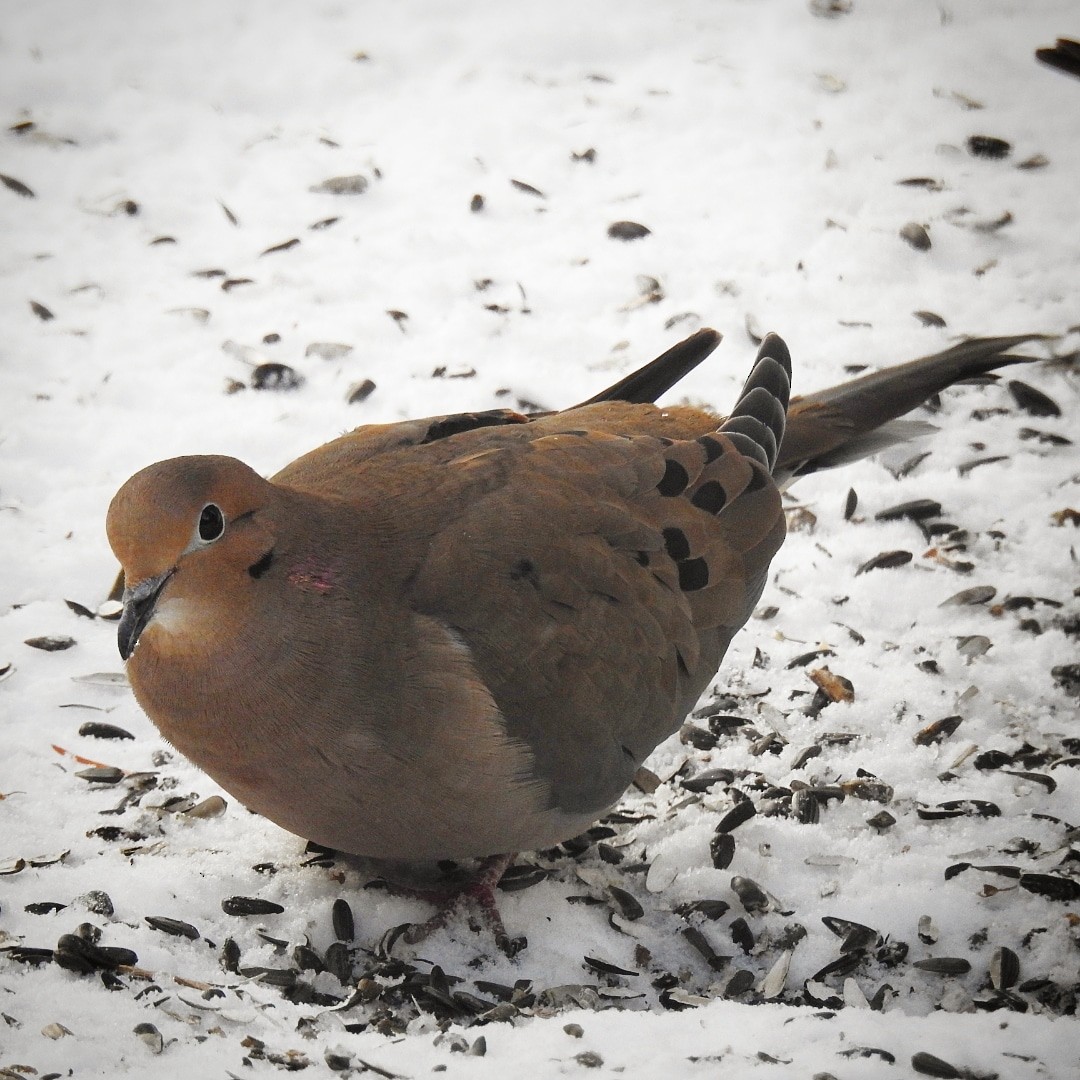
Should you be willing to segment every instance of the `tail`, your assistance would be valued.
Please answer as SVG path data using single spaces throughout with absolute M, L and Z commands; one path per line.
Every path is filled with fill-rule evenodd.
M 787 429 L 773 473 L 782 485 L 802 475 L 854 461 L 933 429 L 924 422 L 897 419 L 949 386 L 1011 364 L 1030 362 L 1032 358 L 1008 355 L 1008 350 L 1024 342 L 1045 336 L 1032 334 L 1007 337 L 973 339 L 936 354 L 879 371 L 791 401 Z
M 783 340 L 771 332 L 763 340 L 757 355 L 756 362 L 743 387 L 740 397 L 731 413 L 718 429 L 732 439 L 742 453 L 758 460 L 771 472 L 776 465 L 779 451 L 785 440 L 785 429 L 790 395 L 791 361 L 789 350 Z

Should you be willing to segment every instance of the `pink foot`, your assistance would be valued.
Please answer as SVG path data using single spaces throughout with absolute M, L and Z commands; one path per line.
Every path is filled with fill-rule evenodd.
M 407 924 L 401 930 L 400 936 L 409 944 L 418 943 L 445 926 L 463 907 L 472 906 L 493 934 L 497 947 L 510 958 L 528 946 L 525 937 L 510 938 L 499 911 L 495 891 L 499 881 L 514 858 L 513 854 L 492 856 L 483 860 L 477 872 L 460 884 L 451 884 L 445 888 L 421 889 L 393 886 L 393 892 L 427 901 L 437 908 L 436 913 L 423 923 Z

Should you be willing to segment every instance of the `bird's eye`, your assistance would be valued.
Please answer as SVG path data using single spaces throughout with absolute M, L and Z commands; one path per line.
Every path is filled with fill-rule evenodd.
M 208 543 L 215 541 L 221 537 L 225 530 L 225 523 L 224 516 L 220 508 L 212 503 L 208 503 L 201 511 L 198 526 L 198 536 L 201 541 Z

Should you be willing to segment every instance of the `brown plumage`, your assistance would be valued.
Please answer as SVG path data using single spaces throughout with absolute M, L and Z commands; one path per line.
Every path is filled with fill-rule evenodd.
M 966 343 L 953 350 L 792 402 L 785 432 L 790 362 L 781 339 L 768 336 L 737 405 L 727 421 L 690 407 L 659 408 L 649 403 L 713 350 L 720 336 L 705 329 L 579 407 L 535 418 L 499 411 L 360 428 L 303 456 L 267 481 L 235 458 L 183 457 L 149 466 L 123 485 L 108 511 L 108 535 L 128 582 L 119 638 L 136 697 L 166 738 L 251 808 L 297 834 L 346 851 L 392 861 L 483 856 L 551 845 L 584 829 L 617 800 L 653 746 L 675 731 L 717 671 L 725 650 L 753 609 L 785 532 L 778 482 L 870 452 L 907 434 L 889 422 L 955 380 L 1013 361 L 1002 353 L 1025 337 Z

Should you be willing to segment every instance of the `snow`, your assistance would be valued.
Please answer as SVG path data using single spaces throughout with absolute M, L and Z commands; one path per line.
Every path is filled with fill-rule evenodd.
M 178 453 L 232 453 L 267 473 L 353 425 L 463 410 L 577 402 L 703 324 L 723 331 L 725 343 L 678 391 L 725 409 L 754 354 L 746 330 L 782 332 L 796 361 L 796 392 L 834 384 L 852 364 L 883 365 L 938 351 L 964 335 L 1047 333 L 1027 354 L 1062 358 L 1077 349 L 1077 83 L 1034 62 L 1033 50 L 1075 30 L 1075 5 L 1064 0 L 855 3 L 832 19 L 785 0 L 511 4 L 147 2 L 6 4 L 0 36 L 1 170 L 34 194 L 0 187 L 3 431 L 0 482 L 0 668 L 5 753 L 0 768 L 0 1065 L 13 1075 L 258 1077 L 288 1067 L 391 1074 L 706 1076 L 909 1076 L 913 1054 L 928 1052 L 973 1075 L 1074 1077 L 1080 1050 L 1074 1016 L 1055 1017 L 1080 981 L 1080 908 L 974 867 L 1002 865 L 1077 881 L 1076 699 L 1050 669 L 1077 661 L 1077 534 L 1064 510 L 1080 508 L 1077 449 L 1020 437 L 1024 427 L 1071 438 L 1077 405 L 1075 363 L 1042 363 L 1008 371 L 1061 403 L 1062 418 L 1026 415 L 1002 385 L 949 390 L 925 443 L 800 482 L 792 493 L 817 524 L 789 534 L 757 617 L 735 641 L 716 685 L 760 736 L 783 736 L 776 754 L 735 730 L 707 751 L 671 739 L 648 763 L 666 782 L 652 796 L 632 789 L 621 808 L 644 818 L 605 840 L 625 861 L 526 855 L 553 875 L 500 901 L 508 928 L 529 946 L 511 961 L 462 921 L 395 955 L 425 975 L 433 963 L 481 998 L 476 982 L 530 981 L 538 1001 L 511 1020 L 474 1025 L 388 1007 L 381 1030 L 371 1008 L 290 1002 L 278 987 L 222 970 L 221 945 L 232 937 L 245 967 L 289 968 L 294 945 L 330 946 L 332 901 L 344 897 L 356 915 L 355 973 L 372 969 L 384 930 L 428 915 L 422 902 L 364 888 L 371 875 L 349 859 L 313 866 L 302 842 L 236 805 L 205 819 L 171 809 L 223 792 L 166 746 L 124 687 L 86 676 L 121 672 L 113 622 L 77 616 L 65 599 L 98 609 L 117 570 L 102 529 L 110 495 L 140 466 Z M 108 979 L 20 961 L 12 947 L 52 948 L 83 921 L 101 928 L 101 944 L 135 950 L 140 971 Z M 825 1006 L 808 1004 L 803 984 L 841 954 L 822 916 L 856 921 L 911 947 L 906 960 L 828 976 Z M 851 783 L 862 768 L 892 787 L 891 800 L 829 799 L 815 825 L 766 814 L 770 785 Z M 933 498 L 970 539 L 947 566 L 911 521 L 876 522 L 875 512 L 913 498 Z M 760 810 L 736 830 L 732 866 L 715 870 L 708 847 L 736 787 Z M 110 816 L 135 783 L 87 784 L 71 754 L 156 777 L 157 785 Z M 264 361 L 292 365 L 306 380 L 297 391 L 224 390 Z M 723 997 L 736 969 L 760 981 L 790 959 L 779 1001 Z M 807 715 L 820 663 L 853 682 L 855 698 Z M 939 605 L 974 584 L 1037 600 L 1031 609 Z M 996 803 L 1001 816 L 923 820 L 916 808 L 964 798 Z M 989 986 L 991 958 L 1003 946 L 1019 956 L 1018 982 L 1004 999 Z M 738 778 L 697 795 L 680 787 L 676 770 L 735 769 Z M 1049 752 L 1030 767 L 975 768 L 985 750 L 1015 754 L 1026 743 Z M 228 916 L 220 901 L 235 895 L 277 901 L 281 914 Z M 744 912 L 731 877 L 752 878 L 773 900 L 765 913 Z M 635 896 L 645 915 L 611 926 L 612 885 Z M 361 195 L 312 192 L 327 178 L 362 174 L 370 183 Z M 1000 161 L 971 155 L 970 135 L 999 136 L 1013 147 Z M 926 957 L 967 958 L 971 972 L 950 977 L 911 966 Z M 870 557 L 897 548 L 915 553 L 908 566 L 855 573 Z M 730 963 L 715 972 L 681 932 L 690 924 Z M 921 727 L 954 714 L 963 722 L 939 743 L 914 744 Z M 109 742 L 77 733 L 91 720 L 123 726 L 135 739 Z M 198 928 L 197 941 L 151 928 L 144 916 L 176 917 Z M 795 754 L 830 732 L 854 735 L 794 769 Z M 674 910 L 702 898 L 732 905 L 715 922 Z M 651 235 L 623 243 L 606 234 L 619 219 L 644 223 Z M 326 973 L 306 977 L 318 993 L 347 1000 L 351 990 Z M 918 252 L 898 236 L 909 221 L 925 225 L 933 247 Z M 75 647 L 50 653 L 23 644 L 41 635 L 74 637 Z M 956 647 L 963 635 L 985 635 L 992 647 L 968 659 Z M 749 956 L 730 937 L 740 915 L 757 941 Z M 1035 979 L 1064 989 L 1056 1007 L 1024 984 Z M 636 973 L 608 977 L 582 967 L 587 956 Z M 836 654 L 793 668 L 788 663 L 824 642 Z M 333 360 L 306 351 L 320 341 L 353 347 Z M 108 892 L 114 914 L 88 911 L 89 891 Z M 925 449 L 931 455 L 899 480 L 889 470 Z M 664 1008 L 665 973 L 688 1008 Z M 345 395 L 366 377 L 377 389 L 360 404 Z M 885 808 L 897 823 L 879 832 L 865 820 Z M 919 940 L 919 917 L 930 916 L 937 941 Z M 934 311 L 947 325 L 926 327 L 912 312 Z M 860 499 L 852 521 L 842 516 L 849 487 Z M 882 1010 L 860 1007 L 888 982 Z

